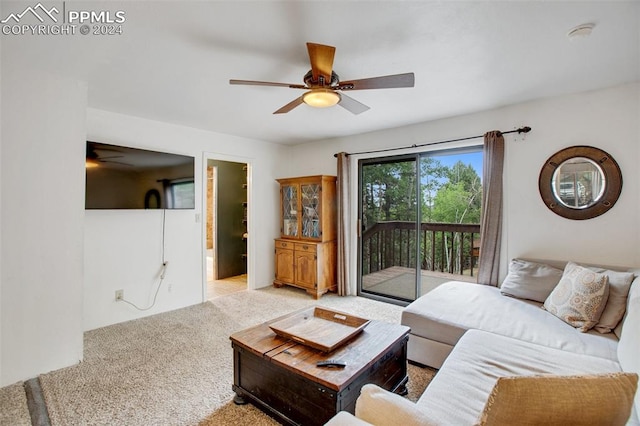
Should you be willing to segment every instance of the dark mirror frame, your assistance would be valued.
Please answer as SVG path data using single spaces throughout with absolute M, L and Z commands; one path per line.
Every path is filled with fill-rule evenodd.
M 541 170 L 539 178 L 539 188 L 540 194 L 546 206 L 555 213 L 563 217 L 574 220 L 582 220 L 594 218 L 603 214 L 613 207 L 620 195 L 622 188 L 622 173 L 616 161 L 606 151 L 590 146 L 573 146 L 557 152 L 546 161 Z M 556 198 L 553 189 L 553 177 L 557 168 L 567 160 L 577 157 L 585 157 L 597 163 L 603 171 L 605 179 L 605 187 L 602 196 L 591 206 L 579 209 L 566 206 Z

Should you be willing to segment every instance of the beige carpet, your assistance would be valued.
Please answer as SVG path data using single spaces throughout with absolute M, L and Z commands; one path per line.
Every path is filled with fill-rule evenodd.
M 20 382 L 12 385 L 0 388 L 0 425 L 23 426 L 31 426 L 31 420 L 27 405 L 27 400 L 23 384 L 24 383 Z
M 316 301 L 300 290 L 285 287 L 280 289 L 271 288 L 254 291 L 243 291 L 218 298 L 203 304 L 95 330 L 85 333 L 85 348 L 84 361 L 78 365 L 46 374 L 40 378 L 52 425 L 276 425 L 274 421 L 251 405 L 235 406 L 232 402 L 233 363 L 229 335 L 236 331 L 303 307 L 319 304 L 369 318 L 398 323 L 402 307 L 357 297 L 343 298 L 330 294 Z M 410 366 L 410 397 L 415 400 L 434 374 L 433 370 Z

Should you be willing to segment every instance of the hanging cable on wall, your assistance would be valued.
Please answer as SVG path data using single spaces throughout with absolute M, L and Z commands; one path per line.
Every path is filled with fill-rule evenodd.
M 399 150 L 410 149 L 441 144 L 447 143 L 458 142 L 468 140 L 476 139 L 485 137 L 483 135 L 478 135 L 474 136 L 446 140 L 434 142 L 430 142 L 421 144 L 414 144 L 410 146 L 390 148 L 367 151 L 356 152 L 352 153 L 346 153 L 347 156 L 351 155 L 355 155 L 377 153 L 387 152 Z M 512 133 L 525 134 L 533 130 L 528 125 L 523 127 L 509 131 L 501 132 L 503 135 Z M 334 154 L 335 158 L 339 154 Z
M 162 220 L 162 231 L 161 252 L 162 264 L 159 276 L 159 280 L 151 305 L 145 308 L 140 308 L 135 304 L 123 298 L 117 300 L 127 303 L 136 309 L 140 311 L 146 311 L 154 307 L 156 303 L 158 294 L 164 280 L 168 263 L 165 259 L 165 240 L 166 218 L 166 209 L 163 209 Z

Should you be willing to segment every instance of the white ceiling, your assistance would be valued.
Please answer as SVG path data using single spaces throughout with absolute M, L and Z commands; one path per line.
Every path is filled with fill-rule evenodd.
M 33 67 L 88 81 L 90 107 L 284 144 L 294 144 L 393 127 L 474 112 L 533 99 L 600 88 L 640 80 L 640 1 L 504 1 L 215 1 L 65 2 L 68 9 L 124 11 L 123 35 L 25 36 L 2 36 L 2 65 Z M 414 88 L 355 91 L 348 94 L 372 108 L 357 116 L 339 107 L 316 109 L 303 105 L 284 115 L 271 113 L 303 93 L 289 88 L 228 85 L 229 78 L 300 84 L 309 67 L 306 41 L 337 46 L 334 69 L 343 81 L 413 71 L 417 82 Z M 590 38 L 570 41 L 566 34 L 572 27 L 589 22 L 597 24 Z M 23 10 L 30 2 L 14 4 L 2 0 L 2 16 Z

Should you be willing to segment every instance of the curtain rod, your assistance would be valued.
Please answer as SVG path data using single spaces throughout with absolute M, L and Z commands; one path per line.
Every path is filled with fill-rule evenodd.
M 346 153 L 347 156 L 352 155 L 365 154 L 385 152 L 397 150 L 407 149 L 427 146 L 460 141 L 475 139 L 484 137 L 484 134 L 475 136 L 453 139 L 434 142 L 425 143 L 421 144 L 414 144 L 410 146 L 383 149 L 368 151 L 364 151 L 352 153 Z M 531 131 L 531 127 L 525 126 L 515 130 L 503 132 L 500 134 L 521 133 L 527 133 Z M 338 156 L 337 152 L 334 157 Z

